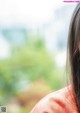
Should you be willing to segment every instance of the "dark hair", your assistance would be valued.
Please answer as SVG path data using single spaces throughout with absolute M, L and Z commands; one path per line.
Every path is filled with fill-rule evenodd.
M 73 14 L 72 17 L 69 30 L 68 41 L 69 56 L 70 69 L 72 78 L 72 82 L 74 91 L 74 95 L 76 103 L 76 105 L 78 109 L 79 113 L 80 113 L 80 3 L 78 3 L 76 8 L 75 9 Z

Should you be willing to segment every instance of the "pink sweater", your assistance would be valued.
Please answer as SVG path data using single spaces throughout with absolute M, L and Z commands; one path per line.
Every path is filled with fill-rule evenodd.
M 73 95 L 72 87 L 71 86 L 67 86 L 69 87 L 66 87 L 62 89 L 52 93 L 43 98 L 32 110 L 30 113 L 78 113 L 77 109 Z

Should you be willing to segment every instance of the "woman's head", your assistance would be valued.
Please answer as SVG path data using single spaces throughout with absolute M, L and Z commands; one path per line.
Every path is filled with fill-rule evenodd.
M 69 56 L 70 68 L 72 77 L 72 81 L 74 90 L 74 94 L 76 101 L 77 106 L 80 113 L 80 2 L 75 9 L 73 14 L 72 17 L 69 30 L 68 41 Z

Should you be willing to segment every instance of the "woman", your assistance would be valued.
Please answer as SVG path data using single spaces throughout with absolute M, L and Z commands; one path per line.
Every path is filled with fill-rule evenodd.
M 71 85 L 67 86 L 67 87 L 60 90 L 52 93 L 43 98 L 33 109 L 31 112 L 32 113 L 80 113 L 80 2 L 75 9 L 75 10 L 72 17 L 70 25 L 69 33 L 68 38 L 68 43 L 69 61 L 71 77 L 72 78 Z

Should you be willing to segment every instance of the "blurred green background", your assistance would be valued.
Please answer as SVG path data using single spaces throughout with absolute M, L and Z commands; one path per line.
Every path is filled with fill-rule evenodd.
M 66 84 L 66 58 L 67 40 L 67 36 L 69 21 L 75 5 L 63 4 L 61 1 L 57 0 L 56 1 L 50 0 L 6 0 L 6 4 L 4 1 L 0 1 L 0 106 L 6 106 L 7 108 L 7 113 L 29 113 L 36 103 L 47 94 L 57 90 L 65 86 Z
M 60 88 L 64 85 L 63 74 L 63 68 L 59 68 L 56 64 L 54 60 L 55 59 L 55 55 L 54 54 L 50 54 L 45 47 L 43 39 L 41 38 L 39 34 L 37 34 L 33 37 L 35 38 L 29 37 L 27 37 L 27 42 L 26 39 L 26 33 L 25 36 L 25 44 L 22 45 L 24 46 L 13 46 L 11 50 L 12 54 L 9 58 L 4 59 L 0 61 L 0 100 L 0 106 L 7 105 L 9 110 L 9 111 L 7 112 L 12 113 L 11 109 L 14 111 L 13 109 L 14 108 L 16 111 L 15 107 L 20 110 L 19 113 L 29 113 L 29 112 L 34 105 L 44 96 L 52 91 L 53 91 Z M 18 111 L 15 112 L 18 113 Z M 13 108 L 12 107 L 10 106 L 13 106 Z

